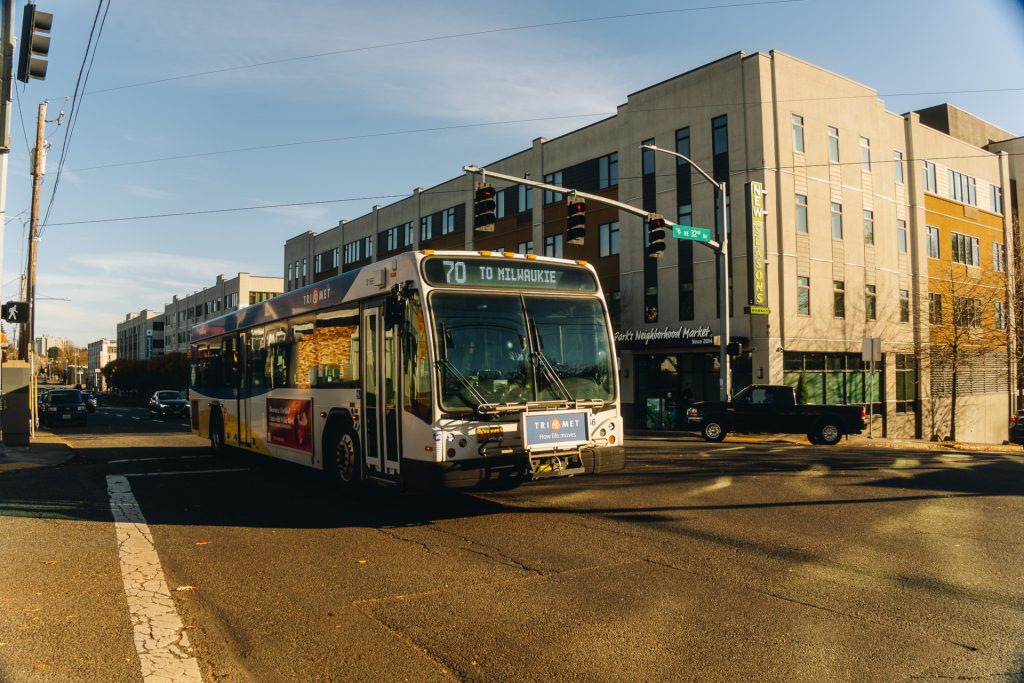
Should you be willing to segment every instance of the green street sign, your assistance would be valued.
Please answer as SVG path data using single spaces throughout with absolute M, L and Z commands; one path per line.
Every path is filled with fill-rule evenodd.
M 673 236 L 677 238 L 691 240 L 701 242 L 711 242 L 711 229 L 681 225 L 673 225 Z

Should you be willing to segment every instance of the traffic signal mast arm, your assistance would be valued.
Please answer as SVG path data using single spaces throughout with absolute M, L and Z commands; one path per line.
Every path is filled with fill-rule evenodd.
M 481 175 L 485 180 L 488 176 L 513 183 L 525 185 L 587 200 L 592 202 L 615 207 L 623 211 L 640 217 L 646 220 L 651 220 L 657 214 L 605 197 L 573 189 L 491 171 L 474 165 L 464 166 L 464 172 Z M 719 243 L 712 240 L 708 242 L 700 242 L 717 252 L 721 249 Z M 667 228 L 669 231 L 674 224 L 666 221 Z

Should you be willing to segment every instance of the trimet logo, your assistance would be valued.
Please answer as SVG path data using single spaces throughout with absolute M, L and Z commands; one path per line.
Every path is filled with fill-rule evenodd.
M 550 430 L 557 432 L 561 427 L 561 421 L 557 418 L 553 418 L 550 422 Z

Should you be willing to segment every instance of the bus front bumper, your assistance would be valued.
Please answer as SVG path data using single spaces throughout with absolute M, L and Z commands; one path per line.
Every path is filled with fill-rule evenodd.
M 404 459 L 401 465 L 404 479 L 416 488 L 434 489 L 457 488 L 486 488 L 518 485 L 524 481 L 581 474 L 596 474 L 619 471 L 625 468 L 625 452 L 623 446 L 598 446 L 554 454 L 534 454 L 532 458 L 524 451 L 519 453 L 455 460 L 438 463 Z

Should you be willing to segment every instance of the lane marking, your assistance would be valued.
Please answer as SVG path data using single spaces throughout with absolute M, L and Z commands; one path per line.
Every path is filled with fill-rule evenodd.
M 135 420 L 141 420 L 141 418 L 137 416 L 133 416 L 132 419 Z
M 162 476 L 192 474 L 201 474 L 251 471 L 250 468 L 226 468 L 222 469 L 194 470 L 159 472 L 149 472 L 125 473 L 119 476 L 129 477 Z
M 717 451 L 727 451 L 744 450 L 747 446 L 735 446 L 733 447 L 724 447 L 714 449 Z
M 159 681 L 175 681 L 187 683 L 202 683 L 203 679 L 196 659 L 191 655 L 188 637 L 169 591 L 149 527 L 133 494 L 128 479 L 123 475 L 108 475 L 106 479 L 115 526 L 122 576 L 143 680 L 152 683 Z
M 108 464 L 120 463 L 137 462 L 172 460 L 197 459 L 202 458 L 214 458 L 214 455 L 199 455 L 195 456 L 176 456 L 160 457 L 125 459 L 112 460 L 108 461 Z

